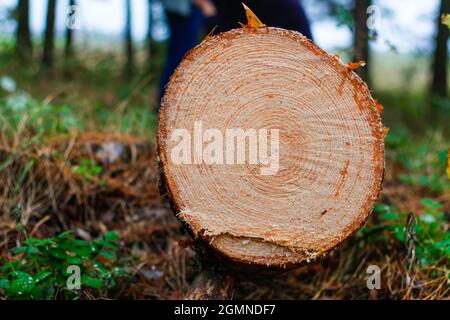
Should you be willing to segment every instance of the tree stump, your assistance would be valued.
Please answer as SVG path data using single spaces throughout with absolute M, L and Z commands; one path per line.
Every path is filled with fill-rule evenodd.
M 337 56 L 330 55 L 297 32 L 265 26 L 248 10 L 249 25 L 213 37 L 209 36 L 186 56 L 171 78 L 162 103 L 158 133 L 158 143 L 160 166 L 167 193 L 176 215 L 200 243 L 227 259 L 241 264 L 274 267 L 289 267 L 302 265 L 323 256 L 359 229 L 367 219 L 380 191 L 384 168 L 384 132 L 376 102 L 372 97 L 366 85 L 353 71 L 355 64 L 344 65 Z

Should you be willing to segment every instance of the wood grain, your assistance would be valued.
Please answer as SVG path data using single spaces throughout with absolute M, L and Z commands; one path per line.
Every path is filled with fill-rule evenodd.
M 207 38 L 187 55 L 170 80 L 162 104 L 158 134 L 159 160 L 167 192 L 177 216 L 197 239 L 228 259 L 239 263 L 275 267 L 297 266 L 314 260 L 324 255 L 360 228 L 366 220 L 380 191 L 384 167 L 384 135 L 379 113 L 367 87 L 354 72 L 337 57 L 327 53 L 297 32 L 263 26 L 255 28 L 245 27 Z M 175 165 L 171 159 L 171 150 L 176 143 L 170 138 L 174 129 L 183 128 L 193 131 L 194 123 L 200 120 L 206 128 L 216 128 L 223 132 L 228 128 L 278 129 L 280 133 L 279 170 L 276 175 L 260 175 L 261 165 L 242 164 L 238 165 Z

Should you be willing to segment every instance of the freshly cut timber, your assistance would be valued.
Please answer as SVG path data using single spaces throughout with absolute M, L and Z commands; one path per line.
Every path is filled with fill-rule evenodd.
M 249 24 L 241 28 L 207 38 L 187 55 L 173 75 L 167 88 L 162 104 L 158 134 L 158 142 L 161 173 L 167 193 L 176 215 L 189 230 L 194 238 L 220 255 L 235 262 L 274 267 L 298 266 L 325 255 L 360 228 L 367 219 L 380 191 L 384 167 L 384 134 L 376 101 L 372 98 L 366 85 L 352 70 L 361 64 L 343 64 L 337 56 L 330 55 L 299 33 L 265 26 L 248 10 Z

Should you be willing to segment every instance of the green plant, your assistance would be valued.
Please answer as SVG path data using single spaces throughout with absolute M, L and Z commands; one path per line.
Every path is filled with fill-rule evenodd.
M 53 105 L 36 101 L 27 92 L 19 91 L 10 95 L 4 99 L 0 100 L 0 127 L 3 135 L 12 136 L 24 130 L 29 130 L 35 136 L 41 136 L 62 133 L 67 133 L 75 130 L 79 130 L 83 129 L 82 121 L 71 107 L 67 105 Z
M 67 271 L 69 266 L 76 266 L 80 268 L 81 289 L 89 288 L 99 291 L 106 290 L 114 287 L 117 279 L 127 275 L 118 258 L 119 238 L 115 232 L 108 232 L 102 237 L 92 241 L 88 241 L 76 239 L 74 233 L 69 231 L 52 238 L 42 239 L 29 238 L 20 246 L 12 250 L 13 257 L 0 269 L 0 287 L 9 299 L 52 299 L 56 298 L 75 299 L 79 297 L 79 291 L 67 289 L 67 281 L 71 273 Z
M 99 175 L 103 172 L 103 170 L 102 166 L 98 165 L 94 160 L 88 159 L 81 159 L 79 165 L 73 166 L 72 169 L 75 173 L 80 175 L 88 182 L 93 180 Z
M 421 202 L 424 208 L 424 212 L 416 216 L 416 220 L 412 228 L 414 234 L 414 238 L 417 259 L 421 266 L 425 266 L 439 263 L 450 258 L 450 235 L 446 229 L 447 222 L 445 214 L 442 211 L 443 207 L 440 203 L 428 198 L 422 198 Z M 385 230 L 397 240 L 406 246 L 412 235 L 408 235 L 407 226 L 407 220 L 408 214 L 400 211 L 390 205 L 382 204 L 377 204 L 374 208 L 374 212 L 377 213 L 381 223 L 375 226 L 363 229 L 362 233 L 371 234 L 377 234 L 376 231 Z M 376 238 L 376 242 L 387 238 Z
M 425 138 L 419 141 L 415 140 L 404 131 L 399 129 L 390 132 L 386 139 L 387 153 L 387 160 L 391 163 L 399 164 L 402 169 L 401 174 L 398 175 L 398 179 L 402 184 L 426 189 L 435 194 L 441 194 L 447 190 L 450 190 L 450 179 L 448 179 L 446 172 L 446 167 L 448 148 L 446 144 L 444 135 L 440 132 L 429 132 Z

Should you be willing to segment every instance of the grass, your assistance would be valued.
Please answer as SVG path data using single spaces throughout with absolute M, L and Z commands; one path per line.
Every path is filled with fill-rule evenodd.
M 53 70 L 41 70 L 36 61 L 25 68 L 15 61 L 10 42 L 0 40 L 0 76 L 11 76 L 17 83 L 17 89 L 10 93 L 0 89 L 0 208 L 0 298 L 16 299 L 31 298 L 51 299 L 132 298 L 162 299 L 186 297 L 192 290 L 192 284 L 199 273 L 198 262 L 191 248 L 183 249 L 177 242 L 189 239 L 158 194 L 156 164 L 151 146 L 154 141 L 157 117 L 154 111 L 157 93 L 157 71 L 145 71 L 128 81 L 120 77 L 120 58 L 111 53 L 85 52 L 68 67 L 57 61 L 58 67 Z M 391 77 L 380 78 L 384 71 L 376 68 L 374 75 L 378 89 L 373 93 L 385 106 L 383 118 L 390 131 L 386 139 L 387 165 L 383 192 L 367 225 L 341 247 L 324 260 L 311 266 L 261 279 L 244 275 L 235 288 L 235 298 L 338 299 L 348 298 L 365 299 L 395 298 L 400 299 L 441 299 L 449 296 L 449 242 L 450 180 L 446 175 L 446 157 L 449 146 L 449 128 L 445 121 L 447 101 L 426 98 L 423 88 L 401 86 L 389 91 Z M 366 270 L 369 265 L 378 265 L 382 271 L 382 291 L 368 290 L 366 286 Z M 73 264 L 81 266 L 81 290 L 70 290 L 64 286 L 69 276 L 67 266 Z M 110 159 L 117 148 L 121 150 L 119 158 Z
M 15 58 L 12 40 L 0 40 L 0 76 L 12 76 L 17 85 L 18 89 L 12 96 L 8 95 L 11 104 L 15 104 L 25 112 L 36 111 L 44 124 L 47 124 L 55 112 L 61 117 L 60 125 L 68 124 L 65 129 L 75 129 L 89 131 L 112 131 L 148 137 L 152 141 L 158 116 L 154 112 L 157 101 L 157 83 L 159 79 L 159 73 L 153 70 L 160 68 L 163 62 L 156 58 L 152 68 L 145 67 L 132 79 L 125 79 L 121 76 L 120 61 L 120 56 L 110 52 L 96 51 L 80 52 L 77 57 L 67 65 L 60 59 L 56 59 L 55 64 L 59 64 L 61 68 L 51 69 L 40 68 L 38 58 L 24 68 Z M 0 89 L 0 98 L 4 97 L 6 93 Z M 157 46 L 156 52 L 163 50 Z M 20 113 L 14 116 L 21 117 Z M 48 112 L 45 120 L 45 112 Z

